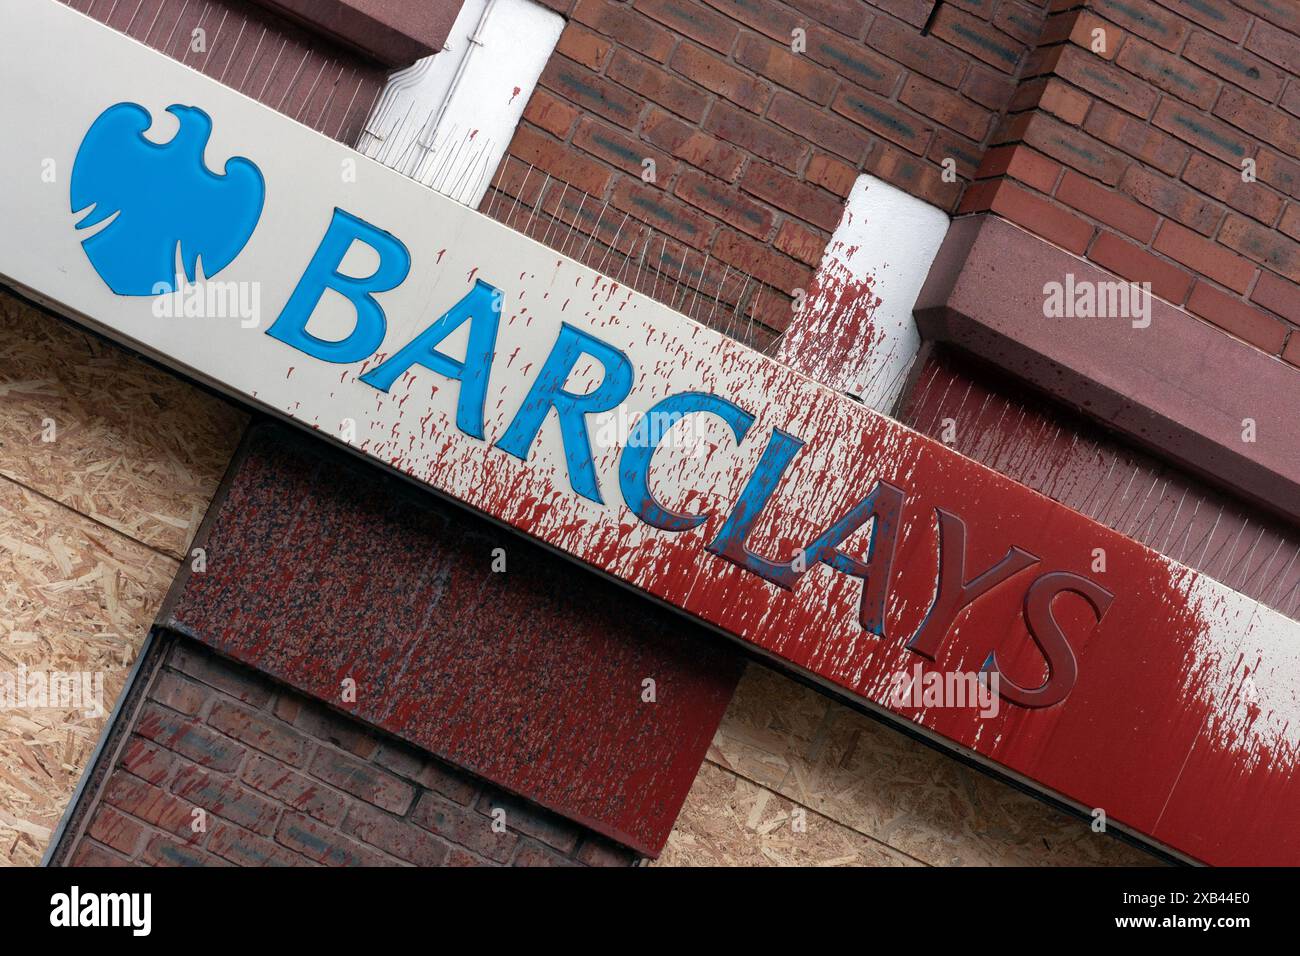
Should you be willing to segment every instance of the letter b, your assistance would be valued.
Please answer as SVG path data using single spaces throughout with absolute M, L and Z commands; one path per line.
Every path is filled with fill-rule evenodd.
M 284 308 L 267 334 L 318 359 L 341 364 L 359 361 L 372 354 L 382 343 L 386 330 L 385 314 L 372 294 L 393 289 L 404 281 L 411 265 L 409 251 L 396 237 L 336 207 L 326 233 Z M 326 290 L 334 290 L 352 303 L 356 314 L 353 330 L 341 340 L 333 341 L 322 339 L 307 331 L 306 326 Z M 354 277 L 340 274 L 339 267 L 353 243 L 359 241 L 370 246 L 379 256 L 379 264 L 369 277 Z

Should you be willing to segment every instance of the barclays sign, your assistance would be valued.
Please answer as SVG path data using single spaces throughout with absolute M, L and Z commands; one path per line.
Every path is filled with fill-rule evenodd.
M 1293 799 L 1300 760 L 1300 668 L 1291 667 L 1297 637 L 1293 622 L 552 250 L 423 187 L 50 0 L 22 0 L 0 40 L 0 124 L 29 133 L 0 142 L 0 277 L 58 310 L 249 404 L 300 424 L 705 624 L 844 696 L 1082 808 L 1104 807 L 1109 819 L 1199 859 L 1300 859 L 1300 827 L 1285 834 L 1237 811 L 1229 781 L 1260 770 L 1259 752 L 1283 755 L 1264 784 Z M 257 285 L 272 322 L 160 317 L 154 304 L 218 274 L 222 282 Z M 920 665 L 926 673 L 986 675 L 1005 706 L 929 706 L 924 695 L 899 694 L 895 677 Z M 70 185 L 45 189 L 33 180 L 47 158 L 72 170 Z M 51 43 L 78 50 L 85 69 L 50 73 Z M 1224 810 L 1213 832 L 1181 824 L 1200 806 Z M 1252 662 L 1253 700 L 1241 699 L 1241 661 Z M 1108 552 L 1106 573 L 1090 568 L 1096 547 Z

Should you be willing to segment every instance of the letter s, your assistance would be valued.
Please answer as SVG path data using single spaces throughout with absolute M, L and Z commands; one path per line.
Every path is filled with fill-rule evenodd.
M 1024 616 L 1030 635 L 1044 656 L 1048 669 L 1048 677 L 1039 688 L 1028 689 L 1018 685 L 1001 674 L 995 653 L 991 653 L 982 670 L 999 674 L 999 695 L 1010 702 L 1026 708 L 1043 708 L 1062 702 L 1075 685 L 1077 678 L 1077 662 L 1071 646 L 1053 613 L 1052 604 L 1058 595 L 1068 591 L 1082 596 L 1093 609 L 1099 623 L 1114 599 L 1114 595 L 1086 577 L 1069 572 L 1057 571 L 1041 575 L 1027 589 L 1024 600 Z

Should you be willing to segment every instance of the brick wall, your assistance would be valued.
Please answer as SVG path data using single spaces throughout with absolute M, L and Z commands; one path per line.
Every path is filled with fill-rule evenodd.
M 633 853 L 554 815 L 487 788 L 480 781 L 288 690 L 181 637 L 159 631 L 151 658 L 136 684 L 141 689 L 126 707 L 53 860 L 88 866 L 163 865 L 500 866 L 631 865 Z M 205 828 L 194 828 L 201 810 Z
M 806 288 L 858 172 L 869 172 L 949 211 L 957 205 L 963 177 L 971 177 L 1046 14 L 1041 5 L 1014 0 L 935 3 L 916 0 L 541 0 L 570 18 L 511 145 L 511 156 L 481 208 L 516 226 L 551 216 L 635 257 L 642 223 L 656 230 L 654 254 L 666 253 L 665 269 L 682 276 L 684 287 L 700 287 L 762 323 L 763 333 L 752 337 L 760 347 L 789 322 L 792 290 Z M 944 183 L 940 164 L 946 156 L 956 160 L 958 181 Z M 806 52 L 791 52 L 794 30 L 806 31 Z M 655 182 L 642 182 L 644 159 L 655 160 Z M 642 290 L 665 299 L 662 285 Z
M 1123 0 L 1055 0 L 1036 49 L 1026 65 L 1010 108 L 959 212 L 991 211 L 1129 280 L 1151 282 L 1153 293 L 1267 352 L 1300 366 L 1300 336 L 1292 334 L 1300 319 L 1300 161 L 1300 4 L 1267 0 L 1163 0 L 1133 4 Z M 1253 160 L 1256 181 L 1244 182 L 1242 160 Z

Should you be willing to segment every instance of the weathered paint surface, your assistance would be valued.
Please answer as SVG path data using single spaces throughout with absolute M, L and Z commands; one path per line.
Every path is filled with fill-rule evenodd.
M 1270 810 L 1300 796 L 1294 781 L 1300 733 L 1295 624 L 1232 591 L 772 361 L 391 172 L 359 161 L 358 183 L 341 184 L 338 169 L 353 153 L 51 4 L 31 1 L 0 43 L 0 121 L 40 133 L 0 142 L 0 203 L 8 220 L 32 224 L 26 234 L 0 236 L 0 273 L 90 322 L 234 393 L 330 435 L 354 422 L 356 450 L 758 649 L 780 662 L 1080 805 L 1199 859 L 1300 862 L 1300 825 Z M 278 310 L 315 250 L 335 205 L 400 237 L 412 253 L 410 278 L 382 298 L 389 326 L 378 356 L 344 365 L 322 362 L 232 320 L 159 321 L 146 300 L 112 296 L 89 269 L 66 217 L 66 194 L 27 185 L 44 156 L 70 162 L 82 133 L 107 104 L 125 100 L 145 103 L 156 117 L 169 102 L 200 103 L 216 123 L 209 156 L 245 155 L 259 163 L 268 183 L 265 213 L 248 246 L 220 278 L 261 283 L 263 300 Z M 863 581 L 816 563 L 786 589 L 707 551 L 778 429 L 803 441 L 745 543 L 754 552 L 786 564 L 882 481 L 905 492 L 906 502 L 888 538 L 896 544 L 886 592 L 883 636 L 865 630 L 859 618 Z M 565 322 L 627 355 L 634 373 L 630 393 L 615 411 L 586 416 L 603 503 L 574 494 L 553 415 L 523 461 L 497 448 Z M 1004 677 L 1028 689 L 1055 678 L 1024 622 L 1045 612 L 1029 595 L 1030 581 L 1059 580 L 1061 572 L 1092 580 L 1112 595 L 1103 612 L 1069 591 L 1047 606 L 1078 667 L 1064 700 L 1046 707 L 1003 706 L 995 717 L 980 717 L 975 707 L 915 707 L 890 700 L 894 678 L 920 662 L 935 671 L 978 671 L 993 653 Z M 358 380 L 486 278 L 505 293 L 487 398 L 484 440 L 456 429 L 456 383 L 418 366 L 381 393 Z M 706 516 L 694 529 L 668 533 L 641 522 L 620 498 L 618 478 L 626 428 L 663 397 L 688 391 L 719 395 L 755 416 L 743 442 L 711 415 L 692 416 L 693 433 L 658 450 L 650 490 L 673 511 Z M 932 618 L 933 663 L 905 648 L 936 601 L 941 511 L 964 521 L 964 548 L 949 524 L 948 580 L 972 581 L 1017 547 L 1024 568 L 954 615 Z M 350 307 L 330 302 L 312 317 L 318 335 L 340 338 L 355 318 Z M 604 381 L 600 362 L 578 362 L 566 387 L 579 394 Z M 49 57 L 73 44 L 86 73 L 48 74 Z M 861 529 L 839 544 L 846 555 L 865 556 L 866 537 Z M 1091 570 L 1098 547 L 1106 551 L 1105 574 Z M 343 271 L 368 274 L 361 254 Z
M 866 173 L 856 181 L 804 301 L 781 339 L 777 359 L 832 389 L 859 397 L 872 408 L 885 412 L 902 391 L 904 377 L 920 346 L 920 337 L 911 310 L 948 228 L 949 218 L 940 210 Z
M 255 425 L 238 459 L 228 488 L 198 542 L 209 556 L 203 573 L 188 573 L 162 623 L 498 785 L 653 856 L 663 847 L 734 690 L 742 662 L 730 645 L 662 608 L 643 606 L 629 616 L 626 596 L 616 584 L 556 560 L 543 549 L 283 425 Z M 344 679 L 355 681 L 355 700 L 343 699 Z

